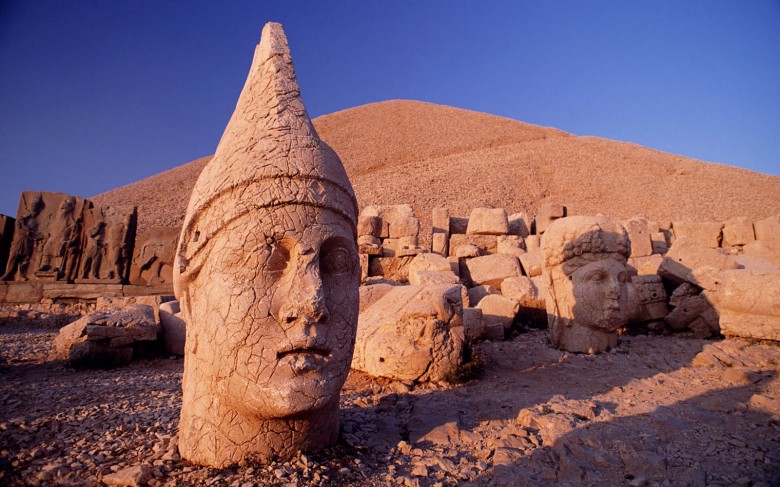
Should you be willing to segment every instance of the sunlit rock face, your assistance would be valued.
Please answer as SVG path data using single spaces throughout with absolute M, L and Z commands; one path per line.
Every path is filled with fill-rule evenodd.
M 624 228 L 604 216 L 589 217 L 575 216 L 555 220 L 549 227 L 542 238 L 542 250 L 544 261 L 543 274 L 549 293 L 546 303 L 550 338 L 554 347 L 572 352 L 597 353 L 610 349 L 617 344 L 616 329 L 625 324 L 628 317 L 629 279 L 626 267 L 627 258 L 630 254 L 630 242 Z
M 179 448 L 183 457 L 198 464 L 223 467 L 246 460 L 263 462 L 331 444 L 337 439 L 339 395 L 353 355 L 358 309 L 359 267 L 356 240 L 357 205 L 349 180 L 337 155 L 319 139 L 301 100 L 287 42 L 280 24 L 266 24 L 245 85 L 214 157 L 198 179 L 189 204 L 177 251 L 173 282 L 187 327 Z

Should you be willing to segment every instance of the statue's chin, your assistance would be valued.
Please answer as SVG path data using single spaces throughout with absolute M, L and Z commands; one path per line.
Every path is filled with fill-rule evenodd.
M 332 399 L 337 396 L 338 390 L 332 391 L 330 383 L 321 376 L 311 377 L 297 376 L 285 379 L 284 384 L 278 384 L 278 387 L 258 387 L 254 383 L 245 388 L 246 394 L 240 398 L 233 398 L 230 402 L 233 408 L 242 414 L 265 420 L 284 419 L 302 415 L 319 410 L 329 404 L 333 403 Z

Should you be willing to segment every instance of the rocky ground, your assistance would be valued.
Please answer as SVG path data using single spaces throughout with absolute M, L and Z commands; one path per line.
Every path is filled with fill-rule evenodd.
M 360 373 L 351 374 L 342 394 L 342 433 L 339 445 L 322 452 L 300 455 L 295 461 L 265 465 L 245 465 L 225 470 L 196 467 L 180 460 L 174 447 L 181 396 L 182 359 L 157 356 L 144 358 L 123 369 L 79 372 L 47 359 L 57 327 L 5 320 L 0 326 L 0 485 L 98 485 L 131 467 L 151 485 L 455 485 L 498 485 L 767 486 L 780 485 L 780 349 L 779 345 L 735 340 L 703 340 L 680 336 L 624 336 L 617 350 L 597 356 L 573 355 L 549 349 L 544 330 L 521 334 L 506 342 L 484 342 L 477 351 L 485 366 L 479 379 L 460 385 L 424 385 L 375 379 Z

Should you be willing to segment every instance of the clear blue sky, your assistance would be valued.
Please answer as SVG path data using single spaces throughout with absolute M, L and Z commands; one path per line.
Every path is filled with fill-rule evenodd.
M 86 1 L 0 0 L 0 213 L 15 215 L 20 191 L 27 189 L 64 192 L 86 197 L 124 185 L 213 152 L 240 92 L 264 22 L 279 21 L 286 29 L 304 99 L 312 117 L 368 103 L 390 99 L 415 99 L 490 113 L 580 134 L 633 142 L 656 149 L 780 176 L 780 2 L 775 0 L 727 1 L 435 1 L 223 1 L 116 0 Z

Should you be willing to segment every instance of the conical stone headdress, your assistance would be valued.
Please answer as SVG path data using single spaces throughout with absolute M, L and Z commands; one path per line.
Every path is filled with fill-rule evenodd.
M 218 145 L 215 155 L 202 172 L 194 187 L 185 218 L 177 250 L 174 281 L 177 297 L 182 287 L 200 270 L 212 238 L 228 224 L 258 209 L 294 205 L 304 205 L 326 208 L 344 217 L 354 230 L 358 213 L 356 198 L 340 159 L 330 147 L 320 140 L 303 104 L 286 37 L 280 24 L 269 23 L 264 26 L 260 42 L 256 48 L 251 68 L 233 114 Z

